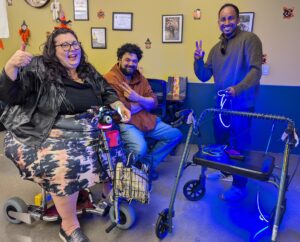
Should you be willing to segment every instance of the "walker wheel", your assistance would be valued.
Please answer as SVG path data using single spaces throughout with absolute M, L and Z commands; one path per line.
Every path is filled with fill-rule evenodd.
M 157 238 L 162 239 L 164 239 L 167 235 L 169 231 L 168 217 L 168 213 L 169 209 L 166 208 L 160 213 L 157 221 L 156 224 L 155 230 Z
M 121 203 L 119 206 L 119 222 L 117 225 L 117 227 L 123 230 L 126 230 L 130 228 L 134 223 L 136 219 L 136 214 L 133 208 L 127 203 Z M 111 206 L 109 211 L 109 215 L 112 222 L 115 222 L 115 215 L 114 206 Z
M 28 207 L 25 202 L 21 199 L 17 197 L 12 197 L 6 201 L 3 208 L 3 212 L 5 217 L 9 222 L 15 224 L 19 224 L 23 222 L 21 221 L 10 216 L 9 217 L 9 212 L 11 211 L 23 213 L 27 213 L 28 211 Z
M 206 190 L 203 186 L 199 180 L 190 180 L 184 185 L 183 189 L 183 193 L 186 198 L 191 201 L 197 201 L 201 199 L 205 194 Z

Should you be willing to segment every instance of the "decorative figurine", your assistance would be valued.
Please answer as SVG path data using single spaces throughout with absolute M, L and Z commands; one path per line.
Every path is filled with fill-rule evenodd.
M 2 39 L 0 39 L 0 49 L 4 49 L 4 45 Z
M 52 17 L 54 21 L 58 19 L 59 15 L 60 7 L 60 3 L 56 0 L 55 0 L 51 3 L 50 8 L 51 12 L 52 10 Z
M 100 19 L 104 19 L 105 15 L 104 11 L 101 9 L 97 12 L 97 17 Z
M 195 9 L 193 13 L 193 16 L 194 20 L 200 20 L 201 18 L 201 11 L 198 7 L 198 9 Z
M 65 15 L 63 11 L 61 11 L 60 18 L 57 19 L 57 22 L 61 23 L 58 26 L 54 27 L 56 29 L 61 28 L 72 29 L 69 26 L 72 21 L 70 20 L 66 20 L 66 19 Z
M 148 37 L 145 43 L 145 47 L 146 49 L 150 49 L 151 47 L 151 42 L 149 38 Z
M 283 18 L 285 19 L 289 19 L 293 17 L 294 17 L 294 12 L 293 14 L 294 10 L 294 7 L 291 8 L 283 7 Z
M 20 29 L 19 30 L 19 35 L 21 36 L 22 42 L 26 45 L 28 45 L 28 40 L 30 36 L 30 31 L 24 19 Z

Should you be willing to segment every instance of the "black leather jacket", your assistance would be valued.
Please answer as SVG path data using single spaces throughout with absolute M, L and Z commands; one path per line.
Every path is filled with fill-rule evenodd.
M 62 103 L 65 99 L 65 95 L 66 91 L 63 85 L 58 82 L 54 83 L 46 80 L 45 75 L 46 68 L 43 63 L 42 57 L 34 57 L 29 65 L 20 72 L 17 80 L 13 81 L 7 76 L 4 70 L 0 76 L 0 100 L 1 100 L 8 104 L 5 109 L 0 119 L 7 130 L 12 132 L 15 137 L 21 142 L 27 145 L 34 146 L 39 146 L 47 137 L 56 119 Z M 118 100 L 116 93 L 109 85 L 101 75 L 98 74 L 94 76 L 100 84 L 98 89 L 89 79 L 84 79 L 92 85 L 101 105 L 108 105 Z

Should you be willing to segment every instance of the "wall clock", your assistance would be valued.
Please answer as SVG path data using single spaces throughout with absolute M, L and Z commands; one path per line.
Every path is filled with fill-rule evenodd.
M 33 7 L 38 8 L 44 7 L 45 5 L 49 3 L 50 0 L 25 0 L 26 3 Z

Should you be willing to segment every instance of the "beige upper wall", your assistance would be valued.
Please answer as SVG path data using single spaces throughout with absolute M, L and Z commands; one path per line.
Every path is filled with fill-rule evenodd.
M 150 1 L 140 0 L 89 0 L 89 21 L 72 21 L 72 27 L 77 33 L 82 43 L 90 61 L 102 73 L 107 72 L 116 61 L 116 49 L 125 42 L 137 43 L 144 50 L 144 56 L 140 64 L 146 77 L 166 78 L 171 75 L 189 76 L 189 81 L 196 82 L 197 79 L 193 71 L 193 54 L 196 40 L 202 39 L 204 48 L 207 54 L 212 46 L 217 42 L 220 34 L 217 23 L 217 13 L 221 5 L 228 1 L 215 0 L 211 1 L 199 0 L 154 0 Z M 233 0 L 232 3 L 237 4 L 241 12 L 255 12 L 254 31 L 262 40 L 264 52 L 267 56 L 271 74 L 262 77 L 262 84 L 300 86 L 299 74 L 300 66 L 298 59 L 300 55 L 299 41 L 300 37 L 300 0 L 253 0 L 249 1 Z M 45 8 L 37 9 L 33 8 L 26 4 L 24 0 L 13 0 L 13 5 L 7 7 L 10 33 L 10 38 L 3 40 L 6 49 L 0 51 L 0 68 L 2 68 L 7 60 L 20 47 L 20 37 L 17 32 L 24 18 L 31 31 L 31 36 L 27 50 L 35 54 L 39 54 L 41 44 L 46 40 L 46 31 L 51 31 L 56 24 L 52 19 L 49 3 Z M 183 44 L 162 44 L 162 18 L 163 14 L 184 14 L 183 39 Z M 112 31 L 112 12 L 133 12 L 133 31 Z M 107 49 L 91 49 L 90 27 L 107 27 Z M 73 0 L 59 0 L 67 18 L 73 20 Z M 295 7 L 295 17 L 288 20 L 282 17 L 283 7 Z M 192 13 L 195 8 L 200 8 L 202 13 L 202 20 L 193 20 Z M 105 19 L 98 20 L 96 13 L 100 9 L 105 10 Z M 151 49 L 145 49 L 144 43 L 149 37 L 153 45 Z

